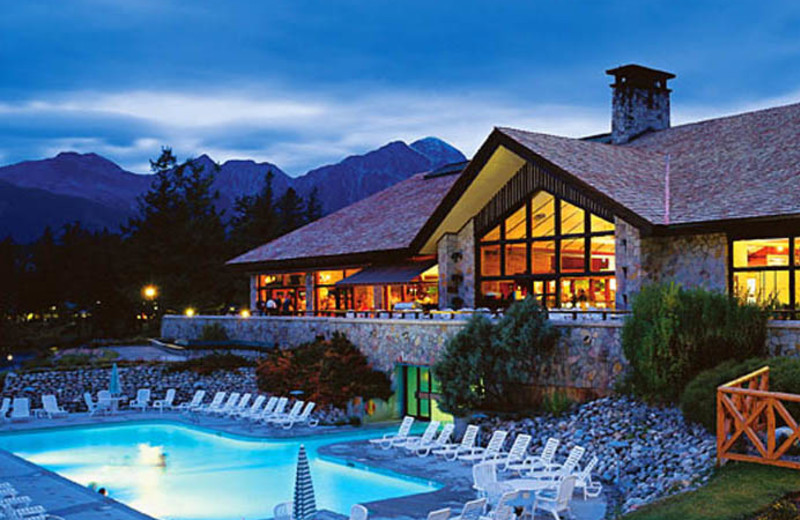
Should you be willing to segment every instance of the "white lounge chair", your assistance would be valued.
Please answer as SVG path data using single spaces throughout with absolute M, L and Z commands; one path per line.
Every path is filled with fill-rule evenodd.
M 494 463 L 498 465 L 500 469 L 504 471 L 509 469 L 509 465 L 523 461 L 526 457 L 528 448 L 532 440 L 532 436 L 527 434 L 518 434 L 514 441 L 510 450 L 506 453 L 502 453 L 493 459 Z
M 202 407 L 202 403 L 206 393 L 206 391 L 201 389 L 196 391 L 191 401 L 182 403 L 173 408 L 175 408 L 180 411 L 193 411 L 201 407 Z
M 468 425 L 460 443 L 452 443 L 438 449 L 433 450 L 433 455 L 440 455 L 447 460 L 456 460 L 458 456 L 464 453 L 468 453 L 475 445 L 479 431 L 479 427 L 475 425 Z
M 460 514 L 454 517 L 450 517 L 454 520 L 479 520 L 486 508 L 487 500 L 486 498 L 481 498 L 466 502 Z
M 516 517 L 514 503 L 519 499 L 521 492 L 519 491 L 508 491 L 503 493 L 498 501 L 496 506 L 493 506 L 489 514 L 481 517 L 481 520 L 516 520 Z
M 274 520 L 292 520 L 293 514 L 293 505 L 292 501 L 280 503 L 274 507 L 273 514 Z
M 395 445 L 395 447 L 403 448 L 409 451 L 414 451 L 421 443 L 428 444 L 432 442 L 440 426 L 440 421 L 430 421 L 427 426 L 422 436 L 408 436 L 404 442 Z
M 13 421 L 25 421 L 31 419 L 30 408 L 30 400 L 27 398 L 13 398 L 13 407 L 11 411 L 10 419 Z
M 310 428 L 316 427 L 319 423 L 319 419 L 310 417 L 315 406 L 315 402 L 307 402 L 301 413 L 294 417 L 290 416 L 280 421 L 280 425 L 285 429 L 290 429 L 296 424 L 307 424 Z
M 546 443 L 540 455 L 530 456 L 526 458 L 521 462 L 508 465 L 508 469 L 513 471 L 526 472 L 535 471 L 540 469 L 549 470 L 557 466 L 554 462 L 555 456 L 560 443 L 559 439 L 553 438 L 549 438 Z
M 238 392 L 232 392 L 228 397 L 228 398 L 223 405 L 215 409 L 210 409 L 206 411 L 206 413 L 219 415 L 223 415 L 235 407 L 239 401 L 240 395 L 242 395 Z
M 492 460 L 498 456 L 502 451 L 503 446 L 508 433 L 502 430 L 496 430 L 491 437 L 487 447 L 473 447 L 469 452 L 458 455 L 458 460 L 470 463 L 477 463 Z
M 256 415 L 261 412 L 263 405 L 266 400 L 266 396 L 262 395 L 258 395 L 249 408 L 247 408 L 233 415 L 237 419 L 243 419 L 251 417 Z
M 365 506 L 358 504 L 354 504 L 351 508 L 349 520 L 368 520 L 368 511 Z
M 386 434 L 382 437 L 378 439 L 371 439 L 368 441 L 372 444 L 377 444 L 382 449 L 388 450 L 397 444 L 401 444 L 406 441 L 414 421 L 414 417 L 406 416 L 403 420 L 396 434 Z
M 97 405 L 93 400 L 91 394 L 85 391 L 84 396 L 84 401 L 86 405 L 88 413 L 91 416 L 101 413 Z
M 555 488 L 561 480 L 572 475 L 577 467 L 579 462 L 585 451 L 584 447 L 575 446 L 570 451 L 566 460 L 562 465 L 558 465 L 555 469 L 534 471 L 528 474 L 528 478 L 539 480 L 543 483 L 543 488 Z
M 256 418 L 252 419 L 257 422 L 267 423 L 271 418 L 284 415 L 286 407 L 288 404 L 288 397 L 282 397 L 277 399 L 274 406 L 270 411 L 269 407 L 270 403 L 269 401 L 260 415 Z
M 170 410 L 174 408 L 174 402 L 176 395 L 176 391 L 173 387 L 167 390 L 164 399 L 156 400 L 153 403 L 153 408 L 159 410 L 159 412 L 163 413 L 163 411 L 168 409 Z
M 427 516 L 427 520 L 447 520 L 450 516 L 451 512 L 450 508 L 445 508 L 443 509 L 435 510 L 430 512 Z
M 0 406 L 0 420 L 5 421 L 7 418 L 8 413 L 11 407 L 11 399 L 7 397 L 4 397 Z
M 584 499 L 593 498 L 598 497 L 602 491 L 602 484 L 592 481 L 592 472 L 597 464 L 599 459 L 594 455 L 587 464 L 580 471 L 575 474 L 577 478 L 576 483 L 576 487 L 583 490 Z
M 252 394 L 250 393 L 246 393 L 242 395 L 237 404 L 236 404 L 224 414 L 228 416 L 232 417 L 247 410 Z
M 258 421 L 262 416 L 264 417 L 270 415 L 275 409 L 277 405 L 279 399 L 275 396 L 271 396 L 267 401 L 263 408 L 255 414 L 246 418 L 252 421 Z
M 429 443 L 419 443 L 414 449 L 415 453 L 420 457 L 426 457 L 432 450 L 444 447 L 449 443 L 454 429 L 454 423 L 449 423 L 444 425 L 438 436 Z
M 490 502 L 494 502 L 505 493 L 512 490 L 510 485 L 498 481 L 497 476 L 497 469 L 495 464 L 491 462 L 485 462 L 476 464 L 472 467 L 473 479 L 473 487 L 477 492 L 479 497 L 487 498 Z
M 112 398 L 111 393 L 107 390 L 100 390 L 98 394 L 97 408 L 99 413 L 112 413 L 114 410 L 112 402 Z
M 198 407 L 193 411 L 204 413 L 208 413 L 212 411 L 220 409 L 223 405 L 224 399 L 225 401 L 226 392 L 222 391 L 217 391 L 212 400 L 208 405 L 203 405 Z
M 49 394 L 42 396 L 42 403 L 43 407 L 42 412 L 49 418 L 69 417 L 69 413 L 64 409 L 58 405 L 55 395 Z
M 151 394 L 150 389 L 138 389 L 136 399 L 130 402 L 129 407 L 133 409 L 136 408 L 141 409 L 142 413 L 150 406 Z
M 577 478 L 576 476 L 571 475 L 561 479 L 556 489 L 548 489 L 537 491 L 536 493 L 532 512 L 535 517 L 536 510 L 542 510 L 551 513 L 556 520 L 560 520 L 560 514 L 570 512 L 570 503 L 574 490 Z
M 284 414 L 274 414 L 268 418 L 263 421 L 268 424 L 273 423 L 278 424 L 296 418 L 301 412 L 303 408 L 304 401 L 300 400 L 296 400 L 291 408 L 288 413 Z

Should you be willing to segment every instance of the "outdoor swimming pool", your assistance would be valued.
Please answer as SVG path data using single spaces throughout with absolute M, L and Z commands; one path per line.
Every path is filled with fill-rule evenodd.
M 316 455 L 319 445 L 376 437 L 377 431 L 282 440 L 261 440 L 231 437 L 187 426 L 167 423 L 136 423 L 116 426 L 93 426 L 0 435 L 0 447 L 83 485 L 95 484 L 107 488 L 112 497 L 142 512 L 163 520 L 249 520 L 271 518 L 273 507 L 280 502 L 291 500 L 299 444 L 304 444 L 308 452 L 318 507 L 347 515 L 352 504 L 427 492 L 437 489 L 436 483 L 427 483 L 373 472 L 323 460 Z M 161 454 L 165 455 L 166 467 L 160 466 Z

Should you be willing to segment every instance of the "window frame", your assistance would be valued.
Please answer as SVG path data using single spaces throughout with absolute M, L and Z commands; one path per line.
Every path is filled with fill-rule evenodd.
M 788 283 L 789 301 L 781 316 L 790 319 L 796 319 L 799 315 L 797 292 L 797 278 L 800 273 L 800 264 L 797 260 L 796 253 L 796 247 L 800 246 L 800 241 L 796 240 L 800 237 L 798 233 L 777 235 L 773 234 L 768 235 L 744 236 L 728 236 L 728 294 L 732 297 L 738 297 L 734 292 L 734 282 L 736 273 L 781 272 L 788 272 Z M 735 267 L 734 260 L 734 242 L 760 240 L 780 240 L 788 238 L 788 254 L 789 260 L 787 265 L 771 266 Z

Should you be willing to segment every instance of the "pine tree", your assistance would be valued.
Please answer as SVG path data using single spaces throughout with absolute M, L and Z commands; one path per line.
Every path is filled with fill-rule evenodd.
M 293 188 L 289 188 L 283 196 L 277 201 L 277 208 L 280 219 L 280 236 L 300 227 L 306 223 L 306 214 L 304 201 Z
M 245 196 L 238 198 L 235 204 L 235 215 L 231 223 L 231 230 L 232 240 L 236 253 L 240 254 L 269 241 L 276 237 L 279 227 L 278 216 L 276 212 L 272 183 L 274 178 L 272 171 L 268 171 L 265 178 L 265 182 L 261 191 L 256 196 Z
M 308 195 L 308 199 L 306 202 L 305 219 L 305 223 L 310 223 L 322 217 L 323 213 L 322 204 L 319 197 L 319 191 L 317 186 L 315 186 Z

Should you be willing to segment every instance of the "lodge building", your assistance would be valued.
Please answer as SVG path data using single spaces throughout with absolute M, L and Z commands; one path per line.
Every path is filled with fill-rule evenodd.
M 295 310 L 311 314 L 403 308 L 447 309 L 501 307 L 530 294 L 550 308 L 625 309 L 643 282 L 667 280 L 737 294 L 753 300 L 772 298 L 785 310 L 797 309 L 800 297 L 800 103 L 678 126 L 670 125 L 670 73 L 631 64 L 606 71 L 613 77 L 611 133 L 577 139 L 496 127 L 471 161 L 422 173 L 231 260 L 229 264 L 251 275 L 251 306 L 258 310 L 268 298 L 290 299 Z

